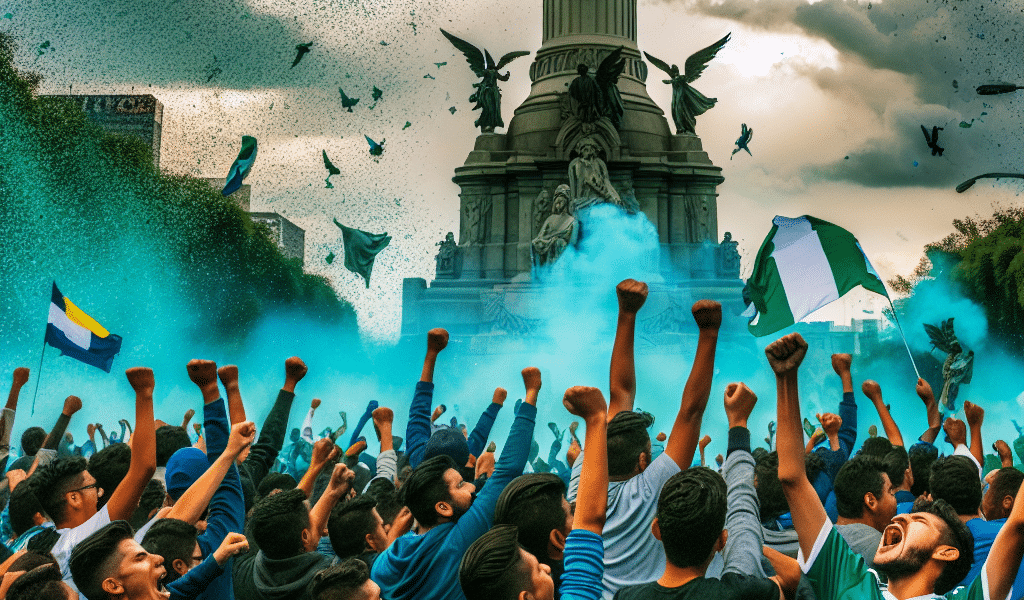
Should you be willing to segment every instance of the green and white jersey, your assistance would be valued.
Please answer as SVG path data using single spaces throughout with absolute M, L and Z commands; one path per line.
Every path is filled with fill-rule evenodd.
M 831 522 L 826 521 L 816 540 L 809 557 L 805 558 L 801 549 L 797 561 L 809 580 L 819 600 L 897 600 L 879 582 L 874 572 L 867 567 L 862 556 L 853 552 Z M 969 586 L 960 587 L 944 595 L 932 594 L 905 600 L 991 600 L 988 591 L 986 567 Z

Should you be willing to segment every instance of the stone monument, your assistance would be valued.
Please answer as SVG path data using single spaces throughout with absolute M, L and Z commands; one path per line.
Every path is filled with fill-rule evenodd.
M 531 92 L 515 111 L 505 133 L 489 132 L 479 135 L 464 164 L 455 168 L 454 182 L 460 187 L 460 226 L 456 248 L 448 248 L 444 264 L 439 254 L 437 276 L 429 287 L 421 277 L 404 280 L 402 335 L 420 335 L 430 327 L 445 327 L 454 335 L 522 334 L 530 329 L 532 295 L 543 283 L 536 269 L 555 260 L 581 236 L 578 210 L 608 202 L 634 213 L 643 213 L 657 231 L 659 251 L 650 266 L 658 272 L 649 303 L 662 306 L 660 331 L 686 331 L 690 299 L 709 297 L 721 300 L 728 310 L 742 311 L 739 253 L 730 237 L 718 244 L 717 185 L 724 181 L 720 167 L 713 165 L 695 132 L 673 133 L 662 109 L 649 97 L 645 83 L 649 72 L 637 43 L 637 0 L 543 0 L 543 40 L 530 67 Z M 679 320 L 667 312 L 685 305 Z

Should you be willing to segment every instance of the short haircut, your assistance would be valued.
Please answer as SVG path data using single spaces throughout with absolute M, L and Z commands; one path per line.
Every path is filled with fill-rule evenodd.
M 621 477 L 628 476 L 636 469 L 641 455 L 649 452 L 650 436 L 647 429 L 653 422 L 649 414 L 630 411 L 621 411 L 612 418 L 607 427 L 608 471 L 610 477 Z
M 497 501 L 494 518 L 494 524 L 506 524 L 515 525 L 518 530 L 518 540 L 521 546 L 544 563 L 550 562 L 547 547 L 551 531 L 555 529 L 562 531 L 566 521 L 562 503 L 566 490 L 566 486 L 560 477 L 552 473 L 537 473 L 517 477 L 505 487 Z
M 32 550 L 27 550 L 24 554 L 12 562 L 8 568 L 8 572 L 29 571 L 37 567 L 48 564 L 59 566 L 56 559 L 51 553 Z
M 179 559 L 183 561 L 185 565 L 191 565 L 193 555 L 197 541 L 198 532 L 195 526 L 180 520 L 172 518 L 164 518 L 156 521 L 145 534 L 141 544 L 147 552 L 162 556 L 167 572 L 166 579 L 168 583 L 176 580 L 179 576 L 172 566 L 174 560 Z
M 883 462 L 891 483 L 894 488 L 902 486 L 905 478 L 907 469 L 911 467 L 908 452 L 903 446 L 893 445 L 891 450 L 882 457 Z
M 870 492 L 880 501 L 882 497 L 884 482 L 882 476 L 884 472 L 884 465 L 881 460 L 871 455 L 861 454 L 844 463 L 836 475 L 834 485 L 838 515 L 845 518 L 856 519 L 862 517 L 865 506 L 864 495 Z
M 269 496 L 259 501 L 254 508 L 250 519 L 253 537 L 263 553 L 269 558 L 274 559 L 289 558 L 303 553 L 302 531 L 310 527 L 309 510 L 305 504 L 306 497 L 304 491 L 299 489 L 292 489 Z
M 934 499 L 941 499 L 947 503 L 960 515 L 975 515 L 980 507 L 983 494 L 978 469 L 972 460 L 964 456 L 953 455 L 938 459 L 932 464 L 930 476 L 929 491 Z
M 186 430 L 180 426 L 164 425 L 155 430 L 156 450 L 156 463 L 158 467 L 165 467 L 171 456 L 178 450 L 192 445 L 191 440 Z
M 908 451 L 908 456 L 914 480 L 911 491 L 911 493 L 919 497 L 930 490 L 930 472 L 931 466 L 938 457 L 938 450 L 934 445 L 923 442 L 917 442 Z
M 518 542 L 517 529 L 514 525 L 496 525 L 469 546 L 462 558 L 459 569 L 459 579 L 466 600 L 512 600 L 518 597 L 520 592 L 530 588 L 530 574 L 525 572 L 520 546 Z
M 27 428 L 21 436 L 21 444 L 24 456 L 34 456 L 42 446 L 47 434 L 43 428 L 36 426 Z
M 116 571 L 116 565 L 119 561 L 118 547 L 122 541 L 133 538 L 133 530 L 126 521 L 113 521 L 87 537 L 74 547 L 69 560 L 69 569 L 76 587 L 89 600 L 106 600 L 108 595 L 102 588 L 102 582 Z
M 140 498 L 139 504 L 133 513 L 130 522 L 134 529 L 139 529 L 149 521 L 150 514 L 162 507 L 166 497 L 166 490 L 162 481 L 158 479 L 151 479 L 146 485 Z
M 357 556 L 366 550 L 365 536 L 373 532 L 377 526 L 377 522 L 373 512 L 376 504 L 375 500 L 364 495 L 336 504 L 332 510 L 328 522 L 328 532 L 331 545 L 336 555 L 341 559 Z
M 892 443 L 885 437 L 869 437 L 865 439 L 858 454 L 861 455 L 873 456 L 879 458 L 883 458 L 893 447 Z
M 763 459 L 756 461 L 755 466 L 756 489 L 760 510 L 759 518 L 762 523 L 769 523 L 790 510 L 778 477 L 778 451 L 773 451 L 764 455 Z
M 89 473 L 97 480 L 97 484 L 104 490 L 104 494 L 99 497 L 98 507 L 102 507 L 106 503 L 127 474 L 130 467 L 131 455 L 131 448 L 126 443 L 117 443 L 109 446 L 96 453 L 89 459 L 88 468 Z
M 447 484 L 444 479 L 444 474 L 450 469 L 458 470 L 458 466 L 448 455 L 440 455 L 421 462 L 413 471 L 400 490 L 402 500 L 409 509 L 415 519 L 424 527 L 432 527 L 438 523 L 439 517 L 435 507 L 436 503 L 443 501 L 452 502 Z
M 316 573 L 310 581 L 307 588 L 307 592 L 311 600 L 352 600 L 360 597 L 360 589 L 369 579 L 369 568 L 363 561 L 352 558 L 339 563 Z
M 995 494 L 996 501 L 1001 504 L 1003 498 L 1007 496 L 1015 498 L 1024 480 L 1024 473 L 1014 467 L 1006 467 L 998 470 L 991 485 L 991 492 Z
M 277 490 L 284 491 L 297 488 L 297 484 L 294 478 L 290 475 L 286 473 L 269 473 L 259 484 L 256 491 L 259 498 L 263 498 L 269 495 L 272 491 Z
M 376 502 L 377 511 L 385 524 L 391 524 L 402 509 L 403 505 L 398 499 L 398 492 L 393 482 L 386 478 L 373 478 L 364 494 L 373 498 Z
M 48 515 L 59 528 L 66 517 L 67 500 L 65 494 L 75 488 L 82 475 L 86 470 L 87 463 L 83 457 L 67 457 L 55 460 L 48 465 L 37 470 L 34 475 L 32 483 L 33 491 Z
M 16 487 L 11 491 L 8 505 L 11 528 L 15 536 L 19 537 L 35 525 L 34 516 L 38 513 L 46 518 L 46 511 L 36 495 L 34 487 L 31 482 L 35 477 L 34 473 L 29 479 Z
M 715 471 L 700 466 L 684 470 L 671 477 L 664 485 L 659 496 L 656 514 L 667 559 L 672 564 L 678 567 L 691 567 L 703 564 L 711 555 L 714 546 L 724 528 L 727 509 L 727 487 L 723 478 Z
M 68 589 L 62 581 L 62 576 L 59 566 L 54 562 L 37 566 L 29 570 L 14 581 L 7 592 L 6 600 L 66 600 L 68 596 Z
M 959 555 L 957 560 L 947 563 L 935 584 L 934 592 L 939 595 L 943 595 L 952 590 L 967 576 L 971 569 L 974 557 L 974 540 L 973 535 L 967 526 L 959 517 L 956 510 L 946 502 L 940 499 L 932 501 L 915 501 L 912 512 L 926 512 L 937 516 L 945 522 L 946 528 L 939 540 L 940 544 L 949 545 L 958 549 Z

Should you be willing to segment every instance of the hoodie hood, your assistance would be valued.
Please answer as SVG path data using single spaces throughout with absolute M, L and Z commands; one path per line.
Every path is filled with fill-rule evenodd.
M 270 600 L 290 598 L 305 597 L 305 589 L 312 577 L 319 571 L 330 566 L 331 559 L 314 551 L 283 559 L 269 559 L 261 550 L 256 557 L 253 572 L 254 586 L 261 598 Z
M 442 547 L 455 523 L 445 523 L 435 527 L 423 535 L 407 534 L 394 541 L 387 550 L 379 555 L 373 565 L 371 577 L 381 588 L 381 596 L 394 600 L 412 600 L 420 598 L 464 598 L 458 580 L 458 566 L 462 556 L 452 556 L 451 550 L 445 551 Z M 452 570 L 453 560 L 456 568 Z

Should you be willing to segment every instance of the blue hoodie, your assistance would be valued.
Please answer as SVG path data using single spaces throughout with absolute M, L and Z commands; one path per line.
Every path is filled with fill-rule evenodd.
M 536 406 L 524 403 L 518 412 L 492 476 L 482 488 L 468 511 L 455 522 L 439 524 L 421 536 L 410 532 L 396 540 L 373 564 L 370 578 L 380 586 L 382 600 L 465 600 L 458 577 L 459 566 L 466 549 L 492 526 L 496 502 L 506 485 L 521 474 L 526 463 L 535 425 Z

